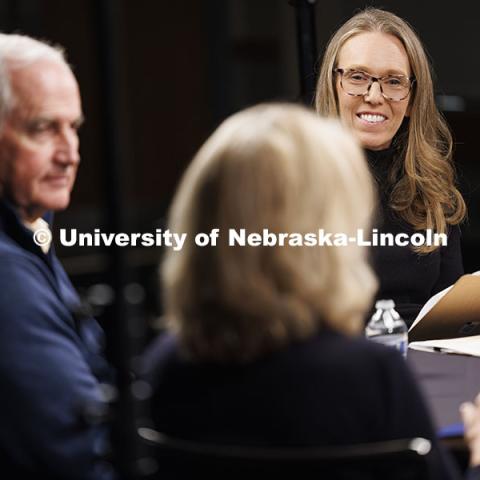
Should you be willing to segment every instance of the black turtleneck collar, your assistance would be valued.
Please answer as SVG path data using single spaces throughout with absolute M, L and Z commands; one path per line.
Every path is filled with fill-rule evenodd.
M 388 183 L 388 174 L 395 158 L 395 148 L 391 146 L 386 149 L 380 150 L 371 150 L 365 149 L 365 152 L 370 170 L 378 184 L 384 188 Z
M 380 150 L 372 150 L 366 149 L 364 150 L 366 154 L 369 163 L 372 167 L 378 164 L 391 161 L 394 157 L 396 149 L 392 145 L 387 148 Z

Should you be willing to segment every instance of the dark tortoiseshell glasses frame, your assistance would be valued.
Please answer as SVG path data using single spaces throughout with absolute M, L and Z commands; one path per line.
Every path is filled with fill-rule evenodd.
M 332 71 L 340 76 L 340 84 L 345 93 L 351 96 L 365 96 L 369 91 L 374 82 L 378 82 L 382 96 L 389 101 L 401 101 L 407 98 L 411 91 L 415 81 L 415 77 L 408 77 L 404 75 L 388 75 L 381 77 L 376 77 L 360 70 L 336 68 Z M 353 73 L 357 73 L 365 77 L 365 81 L 367 82 L 365 91 L 361 93 L 353 93 L 343 86 L 344 75 L 345 76 Z M 405 84 L 400 86 L 407 90 L 400 92 L 402 94 L 401 98 L 392 97 L 384 93 L 384 87 L 386 86 L 386 82 L 394 79 L 405 82 Z

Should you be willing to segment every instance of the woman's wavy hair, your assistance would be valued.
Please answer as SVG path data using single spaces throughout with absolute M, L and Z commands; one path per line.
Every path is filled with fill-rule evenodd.
M 374 8 L 367 8 L 351 18 L 333 35 L 328 44 L 324 55 L 316 90 L 316 110 L 320 115 L 338 117 L 339 112 L 334 72 L 341 47 L 352 37 L 365 32 L 379 32 L 395 36 L 400 40 L 406 51 L 415 81 L 410 98 L 410 117 L 406 128 L 401 128 L 393 140 L 396 154 L 389 173 L 391 188 L 389 203 L 392 209 L 405 221 L 417 230 L 432 229 L 439 233 L 446 233 L 449 225 L 459 224 L 466 217 L 466 205 L 455 184 L 455 173 L 452 161 L 452 136 L 444 119 L 435 104 L 432 78 L 429 60 L 420 40 L 411 27 L 406 21 L 389 12 Z M 428 253 L 439 247 L 433 246 L 416 247 L 417 253 Z
M 168 250 L 161 269 L 167 318 L 185 350 L 193 358 L 218 362 L 246 362 L 291 342 L 311 336 L 324 325 L 347 334 L 356 334 L 362 329 L 364 316 L 370 305 L 377 283 L 366 258 L 365 249 L 359 246 L 229 246 L 229 229 L 262 234 L 265 228 L 272 233 L 318 234 L 319 229 L 354 236 L 359 228 L 369 229 L 371 215 L 374 209 L 374 187 L 363 153 L 355 140 L 337 121 L 323 119 L 302 107 L 284 104 L 255 106 L 230 117 L 213 134 L 202 147 L 185 173 L 173 201 L 169 216 L 169 230 L 187 234 L 187 241 L 181 251 Z M 193 240 L 198 232 L 208 233 L 217 227 L 220 235 L 216 246 L 198 246 Z

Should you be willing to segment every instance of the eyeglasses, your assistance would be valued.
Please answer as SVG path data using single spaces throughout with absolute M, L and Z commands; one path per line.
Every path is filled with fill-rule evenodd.
M 415 81 L 415 77 L 408 77 L 404 75 L 388 75 L 381 77 L 375 77 L 359 70 L 345 69 L 338 68 L 333 71 L 340 75 L 340 84 L 342 88 L 348 95 L 355 96 L 363 96 L 367 94 L 374 82 L 379 82 L 380 90 L 384 98 L 391 101 L 399 101 L 403 100 L 408 96 Z

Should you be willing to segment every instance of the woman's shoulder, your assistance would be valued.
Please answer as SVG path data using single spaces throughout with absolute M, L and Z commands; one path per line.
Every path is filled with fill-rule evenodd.
M 267 353 L 256 360 L 247 364 L 223 365 L 204 362 L 190 359 L 183 354 L 176 337 L 171 334 L 165 334 L 155 340 L 146 351 L 142 358 L 142 376 L 154 387 L 168 378 L 173 380 L 203 377 L 207 378 L 233 374 L 244 375 L 249 378 L 270 373 L 281 372 L 284 380 L 297 377 L 299 372 L 307 376 L 322 378 L 331 374 L 346 381 L 376 383 L 388 377 L 390 372 L 403 370 L 404 361 L 400 354 L 392 349 L 360 337 L 349 337 L 331 330 L 322 330 L 317 334 L 305 340 L 295 342 L 276 351 Z
M 260 361 L 273 360 L 290 356 L 306 357 L 310 356 L 333 356 L 341 358 L 345 356 L 372 359 L 391 357 L 391 349 L 360 336 L 348 336 L 325 327 L 309 338 L 296 341 L 276 351 L 267 353 L 258 359 Z M 148 347 L 143 356 L 143 363 L 149 365 L 161 363 L 168 361 L 191 362 L 182 355 L 178 339 L 173 333 L 164 333 L 156 338 Z
M 283 349 L 264 358 L 260 362 L 267 365 L 273 370 L 280 369 L 286 373 L 291 371 L 293 375 L 300 370 L 321 376 L 333 372 L 345 378 L 363 377 L 369 381 L 383 377 L 390 371 L 396 370 L 399 363 L 405 363 L 401 355 L 393 349 L 366 339 L 362 337 L 352 337 L 330 330 L 323 330 L 307 340 L 294 343 Z

